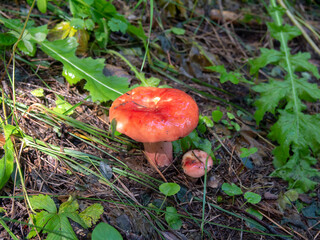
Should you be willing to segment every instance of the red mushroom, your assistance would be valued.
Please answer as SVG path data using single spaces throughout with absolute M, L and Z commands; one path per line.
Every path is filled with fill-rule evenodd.
M 196 178 L 202 177 L 205 173 L 205 164 L 207 160 L 207 173 L 211 170 L 213 165 L 213 161 L 210 155 L 207 153 L 203 151 L 199 150 L 192 150 L 190 151 L 189 151 L 183 155 L 182 163 L 182 167 L 184 171 L 185 174 L 191 177 Z
M 126 135 L 135 140 L 144 144 L 145 153 L 150 161 L 160 167 L 169 166 L 173 160 L 172 151 L 172 144 L 171 142 L 188 135 L 198 124 L 198 107 L 195 101 L 188 95 L 184 92 L 176 89 L 166 88 L 144 87 L 138 87 L 120 96 L 114 101 L 109 112 L 109 118 L 110 122 L 115 118 L 117 123 L 117 131 Z

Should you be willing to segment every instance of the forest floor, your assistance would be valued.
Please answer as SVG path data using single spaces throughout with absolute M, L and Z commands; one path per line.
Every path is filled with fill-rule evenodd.
M 30 209 L 30 199 L 41 194 L 51 197 L 57 207 L 66 202 L 73 201 L 78 204 L 76 210 L 80 212 L 98 202 L 103 208 L 103 212 L 93 224 L 85 229 L 73 219 L 68 218 L 77 239 L 88 239 L 96 225 L 101 222 L 109 223 L 126 239 L 194 239 L 320 239 L 320 190 L 318 186 L 311 192 L 299 193 L 288 190 L 288 183 L 282 179 L 269 176 L 274 170 L 272 151 L 277 144 L 268 138 L 270 127 L 276 122 L 276 116 L 268 112 L 258 126 L 254 118 L 255 107 L 253 103 L 258 95 L 250 86 L 267 80 L 267 76 L 281 70 L 273 68 L 274 72 L 262 71 L 254 77 L 250 73 L 249 60 L 260 55 L 260 48 L 278 48 L 279 44 L 270 37 L 266 24 L 270 19 L 263 4 L 252 1 L 214 1 L 218 4 L 199 1 L 195 7 L 191 1 L 156 1 L 153 13 L 145 0 L 133 11 L 138 1 L 117 1 L 112 2 L 118 12 L 126 17 L 132 25 L 138 26 L 140 21 L 145 32 L 149 33 L 150 14 L 153 18 L 150 35 L 149 54 L 145 59 L 145 47 L 138 38 L 127 33 L 109 31 L 107 50 L 98 44 L 93 30 L 79 37 L 86 43 L 77 53 L 78 58 L 105 59 L 103 75 L 108 76 L 124 77 L 130 86 L 141 83 L 133 69 L 142 69 L 146 78 L 154 77 L 160 79 L 160 84 L 179 89 L 192 96 L 198 105 L 201 118 L 199 125 L 193 136 L 186 140 L 174 143 L 174 161 L 170 166 L 156 169 L 149 164 L 143 153 L 143 145 L 123 135 L 113 136 L 108 115 L 112 101 L 95 101 L 87 90 L 86 81 L 82 80 L 75 84 L 70 84 L 62 74 L 64 64 L 38 48 L 33 57 L 18 50 L 12 60 L 12 47 L 1 50 L 2 59 L 0 63 L 2 92 L 2 104 L 1 117 L 7 124 L 19 127 L 19 131 L 11 136 L 15 152 L 13 171 L 5 186 L 0 190 L 0 239 L 10 239 L 14 235 L 19 239 L 25 239 L 32 229 L 31 214 L 47 207 Z M 212 170 L 203 177 L 195 179 L 185 175 L 181 167 L 181 157 L 186 150 L 200 148 L 206 149 L 209 143 L 215 162 Z M 319 32 L 320 5 L 313 1 L 297 1 L 292 8 Z M 0 16 L 7 19 L 18 19 L 25 23 L 30 6 L 24 2 L 1 1 Z M 64 19 L 56 12 L 48 10 L 44 15 L 35 6 L 30 17 L 36 26 L 47 25 L 50 30 Z M 310 46 L 304 37 L 300 36 L 289 43 L 292 52 L 308 52 L 312 55 L 310 61 L 319 68 L 320 58 Z M 221 83 L 222 74 L 207 68 L 216 65 L 223 65 L 232 76 L 242 76 L 237 84 L 228 79 Z M 181 187 L 179 193 L 166 197 L 158 188 L 163 182 L 176 183 Z M 239 186 L 229 191 L 241 189 L 241 193 L 234 196 L 221 188 L 224 183 Z M 261 196 L 261 201 L 248 201 L 242 193 L 252 192 Z M 57 9 L 71 16 L 67 3 L 59 3 Z M 316 102 L 307 106 L 309 112 L 316 113 L 320 105 Z M 179 213 L 168 220 L 168 209 L 171 205 Z M 46 233 L 39 228 L 34 238 L 46 238 Z M 128 65 L 120 56 L 107 51 L 112 49 L 122 55 L 133 67 Z M 4 25 L 0 25 L 1 32 L 7 32 L 8 28 Z M 246 155 L 242 152 L 250 149 L 255 151 Z M 221 111 L 222 118 L 214 121 Z M 285 21 L 291 24 L 290 19 L 284 16 Z M 6 141 L 2 139 L 2 147 Z M 15 82 L 12 88 L 12 78 Z

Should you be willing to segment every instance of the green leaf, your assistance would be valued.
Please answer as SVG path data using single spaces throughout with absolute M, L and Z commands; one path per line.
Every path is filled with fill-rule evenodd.
M 241 153 L 240 156 L 241 158 L 245 158 L 248 157 L 253 154 L 257 152 L 259 150 L 255 147 L 249 149 L 245 148 L 240 148 Z
M 269 136 L 272 140 L 276 140 L 280 145 L 279 148 L 282 150 L 278 152 L 287 156 L 289 156 L 290 147 L 292 146 L 300 150 L 306 149 L 310 148 L 313 152 L 318 153 L 320 149 L 320 115 L 307 115 L 300 112 L 297 114 L 290 111 L 280 110 L 280 116 L 278 121 L 271 127 L 271 131 Z M 276 155 L 274 156 L 277 158 L 280 156 Z M 276 167 L 280 167 L 278 164 Z
M 240 195 L 242 194 L 242 190 L 236 185 L 233 183 L 231 184 L 227 183 L 223 183 L 222 188 L 222 189 L 227 195 L 231 196 Z
M 311 63 L 308 61 L 311 57 L 310 53 L 306 52 L 307 53 L 303 53 L 299 52 L 298 54 L 292 55 L 289 58 L 290 62 L 294 71 L 300 71 L 298 72 L 307 71 L 312 72 L 315 77 L 320 78 L 319 72 L 316 66 Z
M 73 230 L 71 225 L 66 216 L 62 214 L 60 214 L 52 217 L 45 227 L 45 229 L 51 230 L 50 231 L 46 239 L 47 240 L 65 240 L 69 239 L 73 240 L 77 240 L 77 237 Z
M 249 220 L 251 221 L 246 221 L 246 223 L 250 228 L 254 228 L 258 229 L 262 231 L 266 231 L 266 229 L 261 225 L 255 221 L 253 220 Z M 245 211 L 261 220 L 262 220 L 263 216 L 263 215 L 260 214 L 257 210 L 250 207 L 251 208 L 247 208 Z
M 267 23 L 267 25 L 272 37 L 281 42 L 286 43 L 296 37 L 302 34 L 301 33 L 301 32 L 297 27 L 288 25 L 278 25 L 278 23 L 274 22 L 270 23 Z
M 208 127 L 210 128 L 214 126 L 212 125 L 214 125 L 212 120 L 207 116 L 204 116 L 200 115 L 199 118 L 199 123 L 203 123 Z
M 93 21 L 90 19 L 86 19 L 85 22 L 85 28 L 90 31 L 92 31 L 93 30 L 95 25 Z
M 57 100 L 55 102 L 56 106 L 53 110 L 58 113 L 63 114 L 66 112 L 68 112 L 67 115 L 69 115 L 73 114 L 74 111 L 73 110 L 69 111 L 73 106 L 62 98 L 58 96 L 57 95 Z
M 15 131 L 16 129 L 14 126 L 10 125 L 5 125 L 4 127 L 5 139 L 5 143 L 3 147 L 4 151 L 4 155 L 0 160 L 0 189 L 4 188 L 3 187 L 9 179 L 13 171 L 14 161 L 14 147 L 10 137 Z
M 108 23 L 109 28 L 110 26 L 111 31 L 115 32 L 120 31 L 124 34 L 125 34 L 128 27 L 127 23 L 115 18 L 111 18 L 110 22 L 109 20 Z
M 146 86 L 145 84 L 141 84 L 141 86 L 152 87 L 158 87 L 159 83 L 160 83 L 160 79 L 155 77 L 152 77 L 144 79 L 146 83 Z
M 185 33 L 185 29 L 181 28 L 173 27 L 169 30 L 172 32 L 177 35 L 184 35 Z
M 47 9 L 47 0 L 37 0 L 37 6 L 38 10 L 42 13 L 46 13 Z
M 261 53 L 259 57 L 249 61 L 250 67 L 250 74 L 256 74 L 259 70 L 267 65 L 272 63 L 276 63 L 280 61 L 283 57 L 283 53 L 282 53 L 279 51 L 272 49 L 260 48 Z
M 108 224 L 104 222 L 100 222 L 95 228 L 92 233 L 92 240 L 121 240 L 123 239 L 121 235 L 115 228 Z
M 180 230 L 180 229 L 182 226 L 182 222 L 179 215 L 177 215 L 177 211 L 176 208 L 172 207 L 166 207 L 165 219 L 166 221 L 173 230 Z
M 222 119 L 223 115 L 223 113 L 219 110 L 214 110 L 212 113 L 212 115 L 213 121 L 217 123 L 218 122 Z
M 68 39 L 51 42 L 46 41 L 41 44 L 41 49 L 50 56 L 63 63 L 63 74 L 66 78 L 70 84 L 74 84 L 78 82 L 82 79 L 85 79 L 87 81 L 84 87 L 86 89 L 90 92 L 93 101 L 103 101 L 114 100 L 118 97 L 124 93 L 128 91 L 128 82 L 126 78 L 122 78 L 114 76 L 106 77 L 103 73 L 104 63 L 104 59 L 100 59 L 84 58 L 80 59 L 75 56 L 75 54 L 77 43 L 75 38 L 68 38 Z
M 85 223 L 87 227 L 92 227 L 93 224 L 97 224 L 96 223 L 100 218 L 100 217 L 104 210 L 102 205 L 97 203 L 94 204 L 88 207 L 82 212 L 79 215 L 81 218 Z
M 258 194 L 251 192 L 246 192 L 244 195 L 244 197 L 247 201 L 248 202 L 252 204 L 256 204 L 260 202 L 261 200 L 261 196 Z
M 38 88 L 36 89 L 31 91 L 31 94 L 36 97 L 44 97 L 44 89 L 42 88 Z
M 85 27 L 85 23 L 83 19 L 77 18 L 73 18 L 70 22 L 70 24 L 73 28 L 77 30 L 84 29 Z
M 57 213 L 57 209 L 55 204 L 53 200 L 47 195 L 39 194 L 41 195 L 38 195 L 30 197 L 30 201 L 31 205 L 34 210 L 45 210 L 50 213 Z
M 161 192 L 166 196 L 170 196 L 174 195 L 180 191 L 180 186 L 178 184 L 174 183 L 164 183 L 159 186 L 160 193 Z
M 224 66 L 225 65 L 216 65 L 218 66 L 214 66 L 206 67 L 206 69 L 220 73 L 220 82 L 223 83 L 227 82 L 228 81 L 232 82 L 234 84 L 238 84 L 240 80 L 241 82 L 243 79 L 242 75 L 238 72 L 231 71 L 229 72 L 228 73 Z
M 0 33 L 0 47 L 6 46 L 10 46 L 14 44 L 17 40 L 17 38 L 11 34 L 9 33 Z

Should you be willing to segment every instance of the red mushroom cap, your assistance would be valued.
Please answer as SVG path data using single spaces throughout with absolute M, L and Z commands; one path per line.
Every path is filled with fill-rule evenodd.
M 109 114 L 110 121 L 116 118 L 117 124 L 117 131 L 118 131 L 126 135 L 139 142 L 152 142 L 173 141 L 186 136 L 197 126 L 199 115 L 198 107 L 195 101 L 187 94 L 180 90 L 168 88 L 144 87 L 137 87 L 121 96 L 114 101 L 110 109 Z
M 213 165 L 213 161 L 210 155 L 207 153 L 203 151 L 199 150 L 191 150 L 189 151 L 183 155 L 182 163 L 182 167 L 184 171 L 185 174 L 191 177 L 196 178 L 202 177 L 205 173 L 205 165 L 207 161 L 207 172 L 208 172 L 212 169 Z

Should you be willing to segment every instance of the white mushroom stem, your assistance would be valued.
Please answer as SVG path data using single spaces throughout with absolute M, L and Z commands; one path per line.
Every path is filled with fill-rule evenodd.
M 160 167 L 169 166 L 172 162 L 173 161 L 172 144 L 171 142 L 155 142 L 153 143 L 143 143 L 144 145 L 144 149 L 146 157 L 147 155 L 148 160 L 152 162 L 151 164 Z

